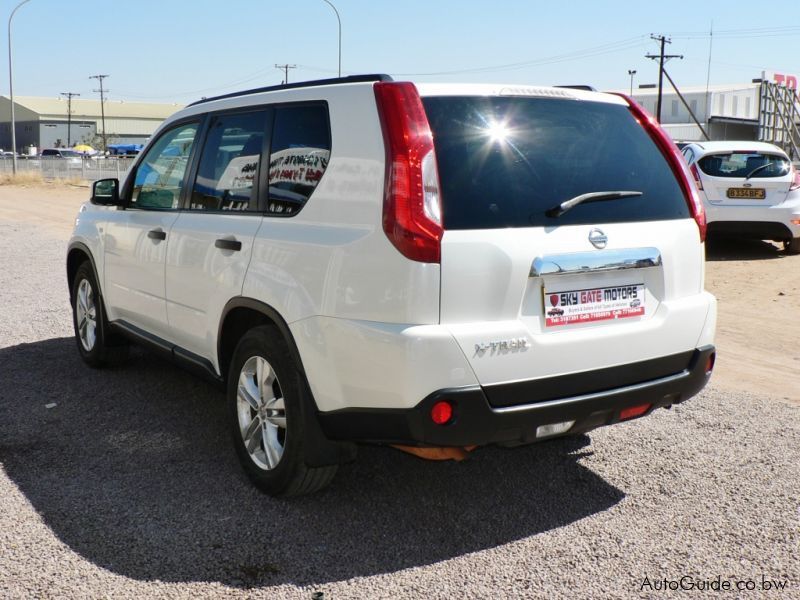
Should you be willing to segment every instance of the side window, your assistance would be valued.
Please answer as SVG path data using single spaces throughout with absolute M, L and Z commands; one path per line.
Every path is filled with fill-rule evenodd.
M 329 121 L 327 107 L 320 105 L 299 105 L 276 108 L 272 133 L 269 169 L 269 189 L 267 207 L 267 214 L 290 216 L 300 211 L 308 200 L 321 179 L 328 165 L 331 146 Z
M 258 209 L 254 189 L 263 144 L 266 121 L 266 111 L 258 112 L 215 116 L 211 122 L 199 165 L 198 174 L 193 188 L 190 206 L 190 210 L 209 210 L 254 211 Z
M 153 209 L 177 209 L 180 205 L 180 198 L 186 171 L 198 128 L 198 123 L 190 123 L 175 128 L 162 135 L 148 151 L 137 168 L 131 199 L 131 206 L 136 208 Z

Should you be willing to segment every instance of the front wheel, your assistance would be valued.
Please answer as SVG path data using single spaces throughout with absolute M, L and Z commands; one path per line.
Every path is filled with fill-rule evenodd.
M 129 347 L 126 342 L 119 340 L 111 340 L 107 328 L 107 322 L 103 303 L 91 264 L 87 261 L 81 264 L 76 273 L 72 288 L 72 299 L 73 322 L 78 350 L 83 360 L 90 366 L 95 368 L 123 360 L 127 355 Z
M 328 485 L 336 473 L 337 466 L 309 467 L 305 463 L 303 403 L 309 400 L 302 376 L 290 355 L 287 345 L 275 328 L 260 325 L 243 336 L 235 350 L 229 373 L 227 396 L 230 425 L 238 458 L 249 478 L 260 489 L 273 496 L 292 496 L 312 493 Z

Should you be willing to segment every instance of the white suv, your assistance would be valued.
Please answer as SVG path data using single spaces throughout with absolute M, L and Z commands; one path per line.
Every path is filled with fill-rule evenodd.
M 714 364 L 715 298 L 703 290 L 705 215 L 689 172 L 671 141 L 640 107 L 623 97 L 573 89 L 483 85 L 418 85 L 373 75 L 247 91 L 201 101 L 182 110 L 162 124 L 123 182 L 100 180 L 78 218 L 66 259 L 78 349 L 87 364 L 98 367 L 125 354 L 128 340 L 142 343 L 226 386 L 230 425 L 242 465 L 256 485 L 275 496 L 308 493 L 327 485 L 339 464 L 353 458 L 357 440 L 422 447 L 461 447 L 490 444 L 518 445 L 616 423 L 686 400 L 705 386 Z

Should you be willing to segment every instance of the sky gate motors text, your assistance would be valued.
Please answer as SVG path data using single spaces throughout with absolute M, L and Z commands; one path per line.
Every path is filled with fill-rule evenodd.
M 588 290 L 560 293 L 559 298 L 560 304 L 566 306 L 600 302 L 604 301 L 629 300 L 638 299 L 638 290 L 637 286 L 623 286 L 611 288 Z

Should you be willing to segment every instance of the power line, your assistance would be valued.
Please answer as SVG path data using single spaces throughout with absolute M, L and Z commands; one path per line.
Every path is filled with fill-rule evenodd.
M 284 71 L 284 77 L 283 84 L 288 84 L 288 70 L 297 68 L 297 65 L 293 64 L 284 64 L 282 65 L 278 64 L 274 64 L 275 68 L 279 69 Z
M 98 79 L 100 88 L 92 91 L 99 92 L 101 101 L 101 114 L 102 128 L 103 152 L 107 151 L 107 143 L 105 123 L 104 110 L 105 93 L 111 91 L 103 88 L 103 80 L 110 76 L 106 74 L 100 74 L 98 75 L 90 76 L 89 79 Z
M 80 93 L 67 92 L 65 93 L 61 93 L 61 95 L 67 97 L 68 103 L 68 108 L 67 112 L 68 120 L 68 135 L 67 148 L 71 147 L 71 118 L 72 110 L 71 108 L 72 98 L 80 96 Z
M 665 55 L 665 44 L 671 44 L 671 40 L 662 35 L 658 36 L 651 34 L 651 39 L 660 42 L 660 55 L 654 55 L 648 54 L 644 57 L 651 59 L 659 59 L 659 65 L 658 95 L 657 100 L 657 121 L 661 124 L 661 114 L 662 104 L 663 86 L 664 66 L 665 62 L 673 58 L 678 58 L 682 59 L 684 55 Z
M 429 76 L 503 71 L 569 61 L 604 54 L 613 53 L 635 48 L 643 45 L 645 36 L 637 36 L 579 50 L 568 53 L 519 62 L 457 70 L 417 73 L 392 73 L 398 76 Z

